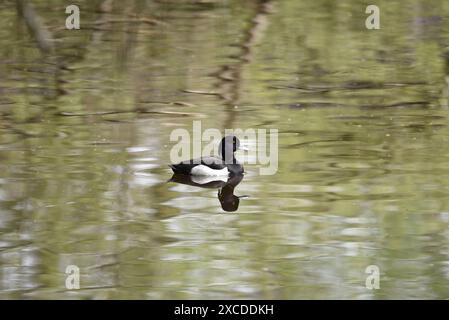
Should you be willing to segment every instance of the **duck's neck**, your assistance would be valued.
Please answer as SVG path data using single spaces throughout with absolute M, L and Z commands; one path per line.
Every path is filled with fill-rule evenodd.
M 232 151 L 231 155 L 229 155 L 226 153 L 222 153 L 221 156 L 222 160 L 226 163 L 224 164 L 236 164 L 236 159 L 234 154 Z

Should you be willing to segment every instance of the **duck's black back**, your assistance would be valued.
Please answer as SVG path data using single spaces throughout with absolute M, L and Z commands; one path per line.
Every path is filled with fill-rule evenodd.
M 184 174 L 188 175 L 194 167 L 201 164 L 207 166 L 212 169 L 217 170 L 221 170 L 226 167 L 227 167 L 230 173 L 234 175 L 243 173 L 243 166 L 234 159 L 234 163 L 226 165 L 224 160 L 216 157 L 203 157 L 201 158 L 184 161 L 178 164 L 169 165 L 175 173 Z

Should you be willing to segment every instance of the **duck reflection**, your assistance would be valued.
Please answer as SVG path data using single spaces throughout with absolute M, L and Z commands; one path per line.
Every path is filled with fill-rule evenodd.
M 234 190 L 237 185 L 241 182 L 243 178 L 242 174 L 231 175 L 230 177 L 221 177 L 217 176 L 213 177 L 207 176 L 195 176 L 180 174 L 174 174 L 168 182 L 172 182 L 189 185 L 202 188 L 214 189 L 218 189 L 218 198 L 220 202 L 221 206 L 223 210 L 229 212 L 233 212 L 237 210 L 239 206 L 240 199 L 248 196 L 238 196 L 234 195 Z

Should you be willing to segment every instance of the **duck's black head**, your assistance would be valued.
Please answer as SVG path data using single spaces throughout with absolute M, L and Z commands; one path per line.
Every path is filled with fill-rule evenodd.
M 226 162 L 234 163 L 234 152 L 235 152 L 239 149 L 240 145 L 240 143 L 239 139 L 235 136 L 225 136 L 221 141 L 219 147 L 219 151 L 221 156 L 223 160 L 230 160 Z

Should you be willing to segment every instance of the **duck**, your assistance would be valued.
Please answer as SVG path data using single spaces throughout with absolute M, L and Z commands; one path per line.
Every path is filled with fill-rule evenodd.
M 238 150 L 249 150 L 240 145 L 240 141 L 236 136 L 230 135 L 232 136 L 225 136 L 221 141 L 219 147 L 219 153 L 220 157 L 213 157 L 209 156 L 183 161 L 177 164 L 170 164 L 169 166 L 175 174 L 181 174 L 195 176 L 226 176 L 244 174 L 244 167 L 236 159 L 234 153 Z

